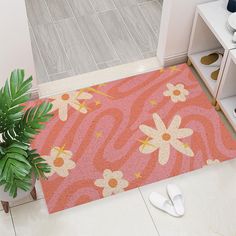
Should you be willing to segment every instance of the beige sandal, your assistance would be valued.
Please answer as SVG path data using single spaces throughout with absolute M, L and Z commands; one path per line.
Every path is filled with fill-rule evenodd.
M 223 54 L 216 52 L 214 53 L 212 53 L 206 56 L 203 56 L 200 61 L 201 63 L 202 64 L 208 66 L 213 66 L 220 67 L 223 56 Z
M 218 78 L 220 70 L 220 68 L 215 71 L 211 73 L 211 78 L 216 81 Z

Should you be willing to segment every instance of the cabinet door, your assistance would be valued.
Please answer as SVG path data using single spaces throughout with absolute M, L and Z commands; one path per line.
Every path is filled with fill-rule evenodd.
M 0 57 L 0 86 L 2 86 L 12 71 L 17 68 L 25 70 L 26 76 L 32 75 L 34 79 L 33 84 L 32 92 L 37 93 L 37 85 L 33 58 L 30 37 L 27 16 L 25 2 L 24 0 L 0 0 Z

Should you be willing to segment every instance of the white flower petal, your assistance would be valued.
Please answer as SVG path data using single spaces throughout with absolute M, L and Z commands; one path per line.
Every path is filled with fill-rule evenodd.
M 168 131 L 171 132 L 174 130 L 178 129 L 180 127 L 181 121 L 181 117 L 179 115 L 175 115 L 168 128 Z
M 89 111 L 85 108 L 82 108 L 78 110 L 80 111 L 80 112 L 84 114 L 85 114 Z
M 166 84 L 168 85 L 166 85 L 169 90 L 172 91 L 176 88 L 175 87 L 173 84 L 169 83 Z
M 54 170 L 59 176 L 63 177 L 67 177 L 69 174 L 69 173 L 68 169 L 64 168 L 55 168 L 54 166 Z
M 95 186 L 100 187 L 105 187 L 106 185 L 106 181 L 103 179 L 98 179 L 94 182 Z
M 168 161 L 170 156 L 170 144 L 168 143 L 164 143 L 163 141 L 163 143 L 160 147 L 159 152 L 159 156 L 158 158 L 159 162 L 161 165 L 165 165 Z
M 171 99 L 174 103 L 177 103 L 179 101 L 177 96 L 173 95 L 172 94 Z
M 123 189 L 127 188 L 129 184 L 129 182 L 127 180 L 123 179 L 121 179 L 118 184 L 119 187 Z
M 179 139 L 187 137 L 192 135 L 193 134 L 193 130 L 189 128 L 183 128 L 176 130 L 174 134 L 175 137 Z
M 194 156 L 194 154 L 192 150 L 189 146 L 185 146 L 182 142 L 177 139 L 171 141 L 171 145 L 178 151 L 184 154 L 185 155 L 192 157 Z
M 78 99 L 85 100 L 91 99 L 93 96 L 92 94 L 85 92 L 81 92 L 83 93 L 79 93 L 77 96 Z
M 178 96 L 178 100 L 182 102 L 186 101 L 186 97 L 183 93 Z
M 111 178 L 119 179 L 122 179 L 123 175 L 124 174 L 120 171 L 114 171 L 113 173 L 112 171 Z
M 105 180 L 106 178 L 106 180 L 111 178 L 112 172 L 111 170 L 107 169 L 105 171 L 104 169 L 103 176 Z
M 76 167 L 76 165 L 74 161 L 70 160 L 64 160 L 64 163 L 63 168 L 70 169 L 72 169 Z
M 68 106 L 65 102 L 63 105 L 61 105 L 59 109 L 58 108 L 59 116 L 60 120 L 65 121 L 67 120 L 68 116 Z
M 155 151 L 159 148 L 160 144 L 160 142 L 158 140 L 154 139 L 150 140 L 149 140 L 147 144 L 143 144 L 139 147 L 139 151 L 144 154 L 149 154 Z
M 154 113 L 153 116 L 154 122 L 156 127 L 158 131 L 165 132 L 166 131 L 166 127 L 164 123 L 158 114 Z
M 102 192 L 103 196 L 103 197 L 107 197 L 112 195 L 113 193 L 113 189 L 109 187 L 105 187 Z
M 167 90 L 163 92 L 163 95 L 166 96 L 171 96 L 172 94 L 173 93 L 169 90 Z
M 113 190 L 113 193 L 116 194 L 123 192 L 124 192 L 124 189 L 122 188 L 117 188 Z
M 182 84 L 178 84 L 174 87 L 177 89 L 181 91 L 185 90 L 184 89 L 184 85 Z
M 190 95 L 189 94 L 189 91 L 185 89 L 183 89 L 182 93 L 186 96 Z
M 50 152 L 50 156 L 47 158 L 50 158 L 54 160 L 57 156 L 58 154 L 58 150 L 61 148 L 57 147 L 53 147 L 55 148 L 52 148 Z
M 150 127 L 146 125 L 140 125 L 139 128 L 143 133 L 149 137 L 153 138 L 154 139 L 160 136 L 160 132 L 155 129 Z

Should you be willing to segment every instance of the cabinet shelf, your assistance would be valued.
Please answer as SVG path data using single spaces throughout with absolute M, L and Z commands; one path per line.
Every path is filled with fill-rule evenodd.
M 194 67 L 197 71 L 202 79 L 205 83 L 207 87 L 210 91 L 213 95 L 214 94 L 217 88 L 217 81 L 213 80 L 211 77 L 212 72 L 213 72 L 217 69 L 216 67 L 203 65 L 201 62 L 201 59 L 202 57 L 210 54 L 216 52 L 224 53 L 224 49 L 222 48 L 216 48 L 218 49 L 211 50 L 193 54 L 191 55 L 190 53 L 189 57 Z

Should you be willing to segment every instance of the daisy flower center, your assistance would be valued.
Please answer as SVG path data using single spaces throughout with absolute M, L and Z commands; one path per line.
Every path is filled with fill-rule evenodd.
M 54 161 L 53 163 L 55 167 L 60 167 L 64 165 L 64 161 L 63 158 L 59 157 L 57 157 Z
M 173 91 L 173 93 L 175 96 L 179 96 L 181 94 L 180 90 L 177 89 Z
M 169 133 L 165 133 L 162 135 L 162 139 L 165 141 L 169 141 L 171 139 L 171 135 Z
M 111 188 L 115 188 L 118 184 L 118 181 L 115 179 L 113 178 L 109 180 L 108 184 Z
M 61 96 L 62 100 L 66 101 L 67 100 L 70 98 L 69 94 L 64 94 Z

